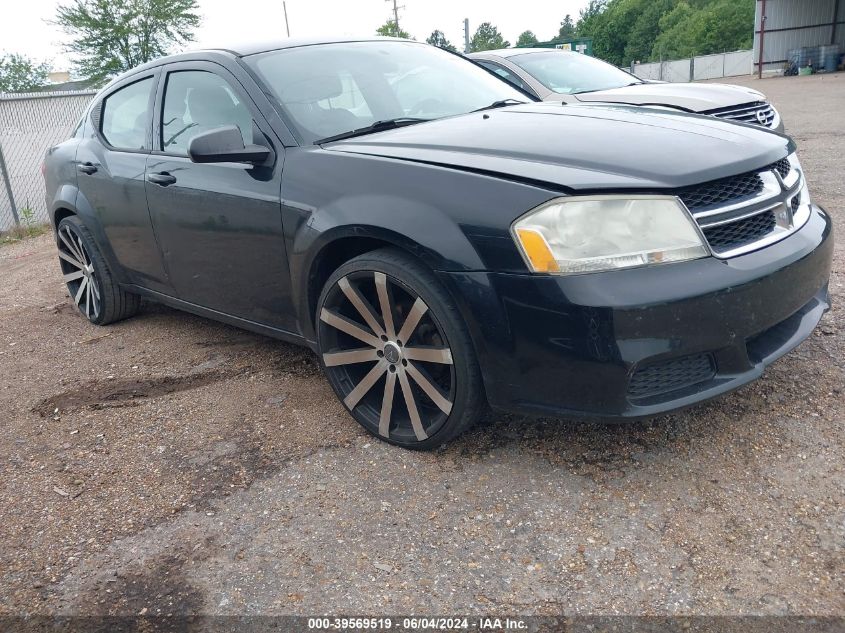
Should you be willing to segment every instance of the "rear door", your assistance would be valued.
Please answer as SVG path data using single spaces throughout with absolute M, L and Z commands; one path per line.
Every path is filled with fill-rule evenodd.
M 166 267 L 178 297 L 193 304 L 277 328 L 293 331 L 295 327 L 290 300 L 290 281 L 281 218 L 281 175 L 285 151 L 242 84 L 221 65 L 209 62 L 182 62 L 165 67 L 156 98 L 154 149 L 147 161 L 147 199 Z M 272 149 L 272 158 L 260 166 L 238 163 L 196 164 L 186 154 L 193 136 L 227 125 L 237 125 L 247 145 L 254 142 Z
M 110 90 L 91 109 L 84 136 L 76 153 L 77 182 L 81 196 L 76 206 L 88 205 L 98 218 L 107 239 L 105 247 L 110 248 L 130 283 L 169 293 L 169 286 L 152 226 L 146 198 L 145 183 L 146 160 L 152 146 L 152 115 L 158 71 L 152 70 L 128 78 Z

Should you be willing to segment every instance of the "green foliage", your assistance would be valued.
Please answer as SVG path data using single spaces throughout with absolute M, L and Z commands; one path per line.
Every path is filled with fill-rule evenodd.
M 28 206 L 18 209 L 20 219 L 24 225 L 29 226 L 33 225 L 35 222 L 35 215 L 33 210 Z
M 609 0 L 589 0 L 588 5 L 579 11 L 579 19 L 576 28 L 576 34 L 583 37 L 587 31 L 595 28 L 595 24 L 605 10 Z
M 447 40 L 443 32 L 439 30 L 435 30 L 426 40 L 427 43 L 453 52 L 457 52 L 457 48 Z
M 410 34 L 398 27 L 398 24 L 393 20 L 389 20 L 376 30 L 376 34 L 381 36 L 402 38 L 407 39 L 412 39 Z
M 31 59 L 19 54 L 1 54 L 0 59 L 0 92 L 25 92 L 42 87 L 47 83 L 47 76 L 49 69 L 47 63 L 38 63 Z
M 470 42 L 470 51 L 473 52 L 506 48 L 510 47 L 510 43 L 502 38 L 504 37 L 499 33 L 498 29 L 489 22 L 483 22 L 477 29 Z
M 705 10 L 695 8 L 684 2 L 680 2 L 671 13 L 666 14 L 660 23 L 661 34 L 655 39 L 651 57 L 668 59 L 750 48 L 753 44 L 753 33 L 754 11 L 753 3 L 720 0 L 711 3 Z
M 50 227 L 46 223 L 38 222 L 35 217 L 35 213 L 29 205 L 18 209 L 18 213 L 20 220 L 20 224 L 13 227 L 9 230 L 5 232 L 0 232 L 0 246 L 7 244 L 11 244 L 30 237 L 34 237 L 43 234 Z
M 76 57 L 75 61 L 79 74 L 98 80 L 103 80 L 166 54 L 174 47 L 193 41 L 193 31 L 201 24 L 196 0 L 72 0 L 58 7 L 56 21 L 73 39 L 66 49 Z
M 577 28 L 575 23 L 572 18 L 571 14 L 566 14 L 565 18 L 560 24 L 560 28 L 558 34 L 554 39 L 561 42 L 575 38 L 577 35 Z
M 625 45 L 623 56 L 624 62 L 648 60 L 651 56 L 653 44 L 660 33 L 660 21 L 664 15 L 673 10 L 676 0 L 651 0 L 637 16 L 631 26 L 630 34 Z
M 4 232 L 0 232 L 0 246 L 16 243 L 28 238 L 35 237 L 49 231 L 49 225 L 42 223 L 35 223 L 35 224 L 15 226 Z
M 529 47 L 537 44 L 538 40 L 535 34 L 531 30 L 527 30 L 520 34 L 516 43 L 516 47 Z
M 645 61 L 661 59 L 673 59 L 748 48 L 752 46 L 755 0 L 592 0 L 582 12 L 577 26 L 578 36 L 593 38 L 593 47 L 595 55 L 617 65 L 627 65 L 633 61 Z

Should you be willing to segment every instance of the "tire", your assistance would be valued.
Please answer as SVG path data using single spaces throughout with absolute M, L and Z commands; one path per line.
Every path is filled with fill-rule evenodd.
M 432 272 L 412 258 L 395 249 L 382 249 L 361 255 L 345 263 L 329 277 L 320 295 L 315 317 L 320 363 L 335 393 L 357 421 L 371 434 L 392 444 L 415 450 L 431 450 L 459 435 L 474 424 L 486 406 L 481 373 L 466 325 L 453 301 Z
M 68 216 L 59 223 L 56 236 L 61 268 L 68 291 L 82 315 L 95 325 L 106 325 L 135 315 L 139 309 L 140 297 L 122 290 L 114 278 L 94 239 L 87 227 L 75 216 Z

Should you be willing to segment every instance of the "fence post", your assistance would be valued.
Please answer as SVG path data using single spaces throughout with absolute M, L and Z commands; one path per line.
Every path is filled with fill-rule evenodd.
M 689 81 L 692 82 L 694 81 L 694 74 L 695 58 L 694 56 L 690 58 L 689 73 Z
M 16 225 L 20 226 L 20 221 L 12 189 L 9 175 L 3 153 L 2 147 L 0 144 L 0 168 L 10 204 L 13 217 Z

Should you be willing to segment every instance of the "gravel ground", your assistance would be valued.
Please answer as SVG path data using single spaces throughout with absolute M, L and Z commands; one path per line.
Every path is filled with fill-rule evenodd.
M 844 246 L 837 246 L 831 289 L 835 306 L 812 337 L 757 382 L 733 394 L 684 412 L 643 423 L 615 425 L 496 416 L 439 452 L 423 455 L 391 447 L 366 436 L 337 403 L 309 351 L 150 304 L 135 319 L 101 329 L 77 317 L 62 285 L 50 236 L 0 248 L 0 540 L 0 614 L 313 614 L 317 613 L 722 614 L 782 614 L 845 615 L 845 396 Z M 746 81 L 766 92 L 780 110 L 799 145 L 814 197 L 833 214 L 839 236 L 845 235 L 845 75 Z

